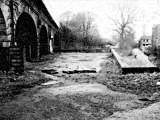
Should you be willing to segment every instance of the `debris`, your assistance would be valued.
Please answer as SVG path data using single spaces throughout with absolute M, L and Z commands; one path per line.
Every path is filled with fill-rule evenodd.
M 62 82 L 58 81 L 49 81 L 45 83 L 42 83 L 43 86 L 53 85 L 60 84 L 64 84 Z
M 145 101 L 152 101 L 148 98 L 139 98 L 138 100 L 147 102 Z
M 96 73 L 96 70 L 75 70 L 71 71 L 62 71 L 62 72 L 67 74 L 71 74 L 84 73 Z
M 159 86 L 160 84 L 160 82 L 158 82 L 155 84 Z
M 160 83 L 159 81 L 160 77 L 160 73 L 156 72 L 152 73 L 142 73 L 128 74 L 122 75 L 122 74 L 118 65 L 116 64 L 114 64 L 116 60 L 111 56 L 109 56 L 107 61 L 106 62 L 103 66 L 103 70 L 105 71 L 100 71 L 105 73 L 104 75 L 104 79 L 103 79 L 96 81 L 105 85 L 109 88 L 113 90 L 123 92 L 127 92 L 135 94 L 141 96 L 146 96 L 148 97 L 153 96 L 154 93 L 159 92 L 160 88 Z M 146 99 L 147 101 L 146 97 L 145 99 L 142 99 L 142 101 Z M 150 99 L 148 98 L 148 100 L 152 100 Z
M 145 101 L 155 101 L 159 99 L 160 99 L 160 94 L 156 92 L 154 93 L 153 94 L 150 98 L 141 98 L 138 100 Z
M 40 70 L 43 72 L 49 74 L 58 74 L 58 72 L 56 70 L 52 69 L 48 69 L 44 70 Z
M 151 96 L 150 100 L 151 99 L 153 101 L 158 100 L 160 96 L 160 94 L 156 92 Z

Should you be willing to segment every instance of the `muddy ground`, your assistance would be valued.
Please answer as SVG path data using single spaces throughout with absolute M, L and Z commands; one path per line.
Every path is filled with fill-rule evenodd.
M 26 71 L 24 75 L 18 76 L 14 76 L 16 80 L 21 82 L 28 83 L 28 87 L 21 89 L 21 92 L 11 97 L 1 97 L 0 110 L 0 120 L 131 120 L 129 119 L 136 120 L 159 120 L 160 116 L 160 106 L 158 97 L 154 100 L 150 100 L 154 93 L 159 93 L 159 88 L 156 84 L 157 81 L 159 81 L 159 74 L 157 73 L 147 74 L 149 73 L 141 74 L 137 74 L 121 75 L 121 72 L 115 61 L 110 53 L 63 53 L 59 55 L 50 55 L 43 58 L 42 62 L 34 63 L 26 63 Z M 30 81 L 37 81 L 41 81 L 36 84 L 32 86 Z M 141 98 L 149 98 L 146 100 L 138 100 Z

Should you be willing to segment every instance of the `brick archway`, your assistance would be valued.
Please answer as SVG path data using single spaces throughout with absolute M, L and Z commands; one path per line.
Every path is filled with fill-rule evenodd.
M 17 21 L 16 28 L 16 33 L 15 35 L 16 39 L 15 37 L 17 44 L 17 46 L 20 47 L 21 51 L 22 51 L 23 59 L 27 61 L 31 61 L 36 58 L 38 53 L 37 49 L 38 45 L 37 38 L 37 33 L 36 26 L 33 19 L 32 18 L 29 14 L 24 12 L 24 13 L 21 14 Z
M 41 27 L 39 36 L 40 40 L 40 56 L 43 55 L 45 55 L 49 53 L 49 47 L 48 38 L 47 29 L 43 24 Z

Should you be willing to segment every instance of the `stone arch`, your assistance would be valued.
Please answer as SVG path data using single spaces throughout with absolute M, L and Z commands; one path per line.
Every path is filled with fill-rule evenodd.
M 49 46 L 48 37 L 47 28 L 43 25 L 42 24 L 40 31 L 39 37 L 40 47 L 40 56 L 43 55 L 45 55 L 49 53 Z
M 23 59 L 27 61 L 31 61 L 36 58 L 37 58 L 38 53 L 38 49 L 36 48 L 38 48 L 37 35 L 37 31 L 35 23 L 33 19 L 28 13 L 24 12 L 19 16 L 19 17 L 17 21 L 16 27 L 15 38 L 18 48 L 19 46 L 22 52 L 23 58 Z
M 38 28 L 37 24 L 38 16 L 37 14 L 30 10 L 30 13 L 29 13 L 33 19 L 36 24 L 35 23 L 36 27 L 37 28 Z

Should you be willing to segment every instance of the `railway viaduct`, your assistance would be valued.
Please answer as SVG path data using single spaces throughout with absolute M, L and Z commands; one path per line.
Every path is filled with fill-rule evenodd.
M 0 0 L 0 53 L 2 58 L 6 57 L 6 60 L 0 60 L 0 64 L 4 64 L 3 62 L 7 63 L 8 61 L 9 68 L 23 70 L 25 60 L 26 61 L 33 61 L 38 59 L 43 55 L 45 55 L 51 52 L 53 52 L 54 44 L 54 35 L 57 31 L 58 27 L 45 6 L 42 0 Z

